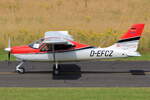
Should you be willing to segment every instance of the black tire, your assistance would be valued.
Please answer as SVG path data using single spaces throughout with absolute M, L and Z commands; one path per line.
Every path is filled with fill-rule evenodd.
M 55 76 L 59 75 L 59 70 L 54 70 L 53 73 L 54 77 Z
M 59 75 L 60 71 L 59 72 L 60 67 L 59 64 L 57 70 L 55 64 L 53 66 L 53 74 L 54 76 Z

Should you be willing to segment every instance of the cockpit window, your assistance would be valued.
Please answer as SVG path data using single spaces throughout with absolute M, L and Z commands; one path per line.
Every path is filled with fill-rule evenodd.
M 36 49 L 38 49 L 43 41 L 44 41 L 44 38 L 43 38 L 41 39 L 40 39 L 28 45 L 30 47 Z
M 40 49 L 42 51 L 52 51 L 52 44 L 48 43 L 45 43 L 45 41 L 49 39 L 53 42 L 52 40 L 55 39 L 56 43 L 57 41 L 57 39 L 56 38 L 42 38 L 28 45 L 30 47 L 36 49 Z M 54 45 L 54 49 L 58 51 L 61 50 L 67 50 L 75 46 L 76 45 L 74 45 L 70 42 L 66 43 L 68 44 L 56 44 Z
M 70 45 L 60 44 L 55 44 L 54 47 L 55 51 L 58 51 L 67 50 L 74 47 L 75 46 Z M 53 49 L 52 44 L 44 44 L 41 46 L 41 50 L 39 51 L 52 51 L 52 47 Z
M 52 45 L 50 44 L 42 44 L 40 52 L 41 51 L 52 51 Z

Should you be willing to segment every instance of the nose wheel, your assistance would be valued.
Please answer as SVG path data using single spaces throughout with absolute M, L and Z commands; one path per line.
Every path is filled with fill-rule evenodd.
M 25 72 L 25 68 L 21 67 L 24 63 L 23 60 L 20 64 L 19 62 L 19 65 L 16 66 L 16 72 L 20 74 L 24 74 Z
M 24 74 L 25 73 L 25 69 L 24 68 L 20 68 L 15 71 L 20 74 Z

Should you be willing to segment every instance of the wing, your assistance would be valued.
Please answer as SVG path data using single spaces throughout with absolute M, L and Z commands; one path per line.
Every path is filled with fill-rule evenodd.
M 67 32 L 69 31 L 47 31 L 49 32 L 45 32 L 45 37 L 43 38 L 45 38 L 43 42 L 44 43 L 49 44 L 62 45 L 70 45 L 74 46 L 74 44 L 72 44 L 69 40 L 73 41 L 73 40 L 72 36 Z
M 43 43 L 50 44 L 69 44 L 70 42 L 63 38 L 57 37 L 48 37 L 44 39 Z
M 49 32 L 45 32 L 45 34 L 44 38 L 54 37 L 67 39 L 68 40 L 72 40 L 73 41 L 74 40 L 72 36 L 70 35 L 68 31 L 47 31 Z

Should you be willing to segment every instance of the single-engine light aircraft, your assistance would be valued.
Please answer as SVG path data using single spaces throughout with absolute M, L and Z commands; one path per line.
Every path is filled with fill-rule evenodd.
M 53 67 L 53 74 L 56 75 L 59 73 L 59 69 L 60 67 L 59 63 L 73 61 L 93 60 L 94 59 L 106 59 L 111 58 L 126 57 L 141 56 L 140 53 L 137 52 L 138 45 L 141 35 L 142 32 L 144 28 L 144 24 L 133 24 L 126 33 L 125 32 L 121 38 L 120 36 L 120 40 L 119 40 L 111 46 L 105 48 L 95 47 L 80 43 L 74 41 L 74 40 L 70 34 L 69 35 L 68 31 L 50 31 L 46 32 L 44 38 L 42 38 L 28 45 L 22 46 L 17 46 L 11 47 L 10 44 L 10 39 L 8 43 L 8 48 L 4 48 L 6 49 L 4 50 L 8 52 L 8 57 L 10 60 L 10 54 L 11 54 L 17 58 L 17 60 L 21 61 L 16 67 L 16 71 L 19 73 L 23 73 L 25 72 L 25 68 L 22 67 L 23 63 L 26 61 L 46 61 L 51 62 L 54 64 Z

